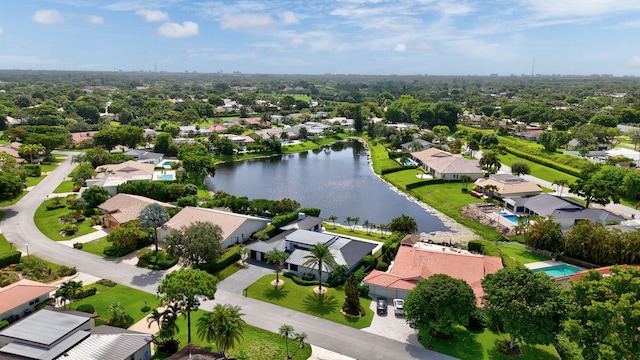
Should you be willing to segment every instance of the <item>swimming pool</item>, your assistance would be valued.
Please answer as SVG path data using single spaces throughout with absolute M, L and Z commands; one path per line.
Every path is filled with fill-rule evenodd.
M 406 166 L 410 166 L 417 165 L 417 164 L 414 160 L 410 159 L 406 159 L 404 162 L 405 167 Z
M 161 180 L 170 181 L 175 180 L 175 175 L 173 174 L 158 174 L 156 178 L 157 180 Z
M 177 162 L 176 160 L 166 160 L 157 165 L 159 167 L 171 168 L 174 163 L 178 163 Z
M 508 221 L 512 223 L 517 225 L 518 223 L 517 216 L 509 212 L 503 211 L 499 212 L 498 215 L 502 217 Z
M 582 270 L 578 268 L 567 264 L 560 264 L 562 265 L 557 265 L 535 269 L 531 270 L 534 272 L 544 272 L 551 277 L 557 277 L 575 274 Z

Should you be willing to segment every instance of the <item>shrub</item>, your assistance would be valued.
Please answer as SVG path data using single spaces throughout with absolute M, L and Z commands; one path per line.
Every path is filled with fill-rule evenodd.
M 89 304 L 82 304 L 76 308 L 76 310 L 82 312 L 89 313 L 93 314 L 95 311 L 95 309 L 93 305 Z
M 198 189 L 196 185 L 192 184 L 186 184 L 184 187 L 184 194 L 188 196 L 189 195 L 196 195 L 198 191 Z
M 145 305 L 145 306 L 141 308 L 141 312 L 145 313 L 150 311 L 151 309 L 150 307 Z
M 136 249 L 128 248 L 121 248 L 119 249 L 112 246 L 109 246 L 104 248 L 103 253 L 108 257 L 120 257 L 128 254 L 134 251 Z
M 40 177 L 42 174 L 40 165 L 36 164 L 27 164 L 22 166 L 22 168 L 27 176 L 32 177 Z
M 240 254 L 235 250 L 235 246 L 234 248 L 227 249 L 225 253 L 219 258 L 217 262 L 213 265 L 211 270 L 214 272 L 218 272 L 235 263 L 241 259 Z
M 11 265 L 12 264 L 17 264 L 19 265 L 16 265 L 16 271 L 21 271 L 22 269 L 18 270 L 18 266 L 23 267 L 19 263 L 22 255 L 20 251 L 13 249 L 9 249 L 11 250 L 5 250 L 4 252 L 0 253 L 0 268 Z
M 0 330 L 6 328 L 10 324 L 8 320 L 4 320 L 0 321 Z
M 367 285 L 362 285 L 362 284 L 357 286 L 357 289 L 360 295 L 360 297 L 368 297 L 369 295 L 369 286 Z
M 95 295 L 97 292 L 97 288 L 95 287 L 91 287 L 93 288 L 86 289 L 82 289 L 78 291 L 75 295 L 76 300 L 77 299 L 82 299 L 91 296 Z
M 308 273 L 306 273 L 301 275 L 301 279 L 305 281 L 311 281 L 315 280 L 315 275 Z
M 365 275 L 364 273 L 364 269 L 361 267 L 359 267 L 353 274 L 357 281 L 360 282 L 364 279 Z
M 385 262 L 379 262 L 376 266 L 376 270 L 377 270 L 385 272 L 388 270 L 389 265 Z
M 468 330 L 477 331 L 484 329 L 486 327 L 485 322 L 485 318 L 483 313 L 481 309 L 476 308 L 470 315 L 468 324 L 466 327 Z
M 554 343 L 554 345 L 561 359 L 566 360 L 584 360 L 584 358 L 579 347 L 576 343 L 570 341 L 566 336 L 562 334 L 557 334 Z
M 77 269 L 74 267 L 69 267 L 62 265 L 57 271 L 56 273 L 57 275 L 62 277 L 66 276 L 70 276 L 75 274 L 77 273 Z
M 47 210 L 53 210 L 63 208 L 66 206 L 64 203 L 58 202 L 53 202 L 46 205 L 46 207 Z
M 44 301 L 39 303 L 35 305 L 35 309 L 38 310 L 40 310 L 45 307 L 49 305 L 55 305 L 53 304 L 55 300 L 56 299 L 50 298 Z
M 295 283 L 298 285 L 303 286 L 314 286 L 318 285 L 318 282 L 314 280 L 312 281 L 305 281 L 298 277 L 294 274 L 290 272 L 284 272 L 283 275 L 284 276 L 290 279 Z M 325 287 L 329 288 L 331 287 L 328 283 L 322 282 L 322 286 Z
M 71 236 L 75 234 L 78 230 L 78 226 L 74 224 L 68 224 L 68 226 L 67 224 L 63 230 L 65 236 Z
M 533 162 L 565 173 L 573 176 L 580 177 L 581 173 L 580 170 L 574 169 L 564 165 L 562 165 L 554 161 L 543 158 L 536 156 L 508 147 L 506 151 L 518 157 L 519 158 L 528 160 Z
M 176 353 L 179 347 L 180 341 L 180 340 L 172 338 L 167 339 L 157 340 L 156 345 L 157 343 L 157 348 L 159 352 L 167 354 L 171 354 Z
M 196 196 L 185 196 L 185 197 L 178 198 L 176 202 L 176 206 L 180 207 L 193 206 L 195 206 L 194 207 L 198 205 L 198 197 Z
M 107 279 L 102 279 L 100 280 L 99 280 L 95 283 L 108 287 L 113 287 L 117 285 L 115 282 Z
M 368 268 L 369 267 L 372 265 L 375 259 L 374 257 L 370 255 L 367 255 L 363 257 L 363 265 Z
M 83 243 L 77 242 L 73 244 L 73 248 L 78 249 L 82 249 L 83 247 Z

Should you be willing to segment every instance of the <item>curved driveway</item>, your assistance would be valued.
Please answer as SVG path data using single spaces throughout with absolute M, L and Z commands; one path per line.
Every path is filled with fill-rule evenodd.
M 28 244 L 30 253 L 48 261 L 69 266 L 75 266 L 79 271 L 102 278 L 107 278 L 125 285 L 154 294 L 166 272 L 142 269 L 116 260 L 102 258 L 92 254 L 59 244 L 43 235 L 36 227 L 33 218 L 36 210 L 72 170 L 74 166 L 71 162 L 72 156 L 78 153 L 64 153 L 69 156 L 51 173 L 17 203 L 7 209 L 2 224 L 3 235 L 24 253 Z M 393 340 L 274 305 L 243 297 L 239 294 L 219 289 L 216 293 L 216 300 L 203 302 L 202 308 L 211 309 L 214 303 L 228 303 L 241 306 L 245 314 L 245 320 L 250 324 L 274 332 L 284 323 L 292 325 L 298 331 L 307 333 L 312 344 L 358 359 L 382 360 L 387 359 L 432 359 L 437 360 L 454 358 L 416 346 Z

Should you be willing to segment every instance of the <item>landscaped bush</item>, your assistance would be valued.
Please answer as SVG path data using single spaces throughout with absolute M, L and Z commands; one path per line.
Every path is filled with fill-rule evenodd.
M 272 225 L 274 224 L 269 224 L 263 229 L 255 233 L 251 236 L 251 238 L 256 239 L 261 239 L 266 238 L 268 239 L 276 235 L 282 231 L 274 226 Z
M 417 168 L 416 164 L 412 166 L 405 166 L 407 167 L 402 166 L 390 168 L 386 168 L 381 170 L 380 174 L 383 175 L 401 171 L 406 170 L 412 168 Z
M 237 247 L 232 247 L 227 249 L 225 253 L 218 259 L 217 263 L 213 265 L 211 271 L 215 273 L 216 272 L 220 271 L 233 264 L 240 260 L 241 258 L 240 254 L 236 251 Z
M 276 216 L 272 218 L 271 223 L 275 228 L 279 228 L 283 226 L 288 224 L 297 219 L 299 213 L 303 213 L 309 216 L 319 216 L 321 210 L 317 208 L 301 208 L 301 209 L 287 213 L 282 215 Z
M 89 313 L 93 314 L 95 311 L 95 309 L 93 305 L 89 304 L 84 304 L 77 307 L 76 310 L 82 312 Z
M 383 271 L 381 272 L 386 272 L 388 269 L 389 265 L 385 262 L 379 262 L 376 266 L 376 270 Z
M 13 249 L 9 249 L 11 250 L 6 250 L 1 253 L 0 254 L 0 268 L 5 267 L 12 264 L 17 264 L 20 262 L 21 256 L 22 255 L 20 251 Z M 19 271 L 21 270 L 16 270 Z
M 67 224 L 63 230 L 64 235 L 69 236 L 71 236 L 75 234 L 79 230 L 77 225 L 73 224 Z
M 172 354 L 176 353 L 179 347 L 180 341 L 179 339 L 170 338 L 170 339 L 155 340 L 157 345 L 157 351 L 166 354 Z
M 66 207 L 66 204 L 59 200 L 54 200 L 54 202 L 51 202 L 46 205 L 46 209 L 49 210 L 54 210 Z M 58 199 L 60 198 L 55 198 Z
M 370 290 L 368 285 L 363 285 L 361 284 L 357 286 L 358 291 L 360 295 L 360 297 L 365 297 L 365 298 L 369 296 L 369 290 Z
M 195 206 L 194 207 L 198 205 L 198 197 L 196 196 L 186 196 L 179 198 L 176 202 L 176 206 L 180 207 L 193 206 Z
M 509 147 L 505 150 L 510 153 L 520 158 L 528 160 L 550 168 L 560 171 L 573 176 L 580 177 L 581 173 L 579 170 L 568 167 L 557 163 L 557 162 L 525 153 L 520 151 Z
M 26 164 L 21 167 L 27 176 L 32 177 L 40 177 L 42 174 L 40 165 L 36 164 Z
M 91 287 L 93 288 L 86 289 L 82 289 L 78 291 L 75 295 L 76 300 L 77 299 L 82 299 L 91 296 L 95 295 L 97 292 L 97 288 L 95 287 Z
M 145 306 L 141 308 L 141 312 L 146 313 L 150 311 L 152 309 L 149 306 L 145 305 Z
M 562 334 L 557 334 L 554 342 L 554 346 L 560 356 L 561 359 L 566 360 L 584 360 L 584 359 L 578 345 L 575 343 L 570 341 L 566 336 Z
M 117 283 L 113 281 L 106 279 L 102 279 L 100 280 L 99 280 L 95 283 L 108 287 L 113 287 L 117 285 Z
M 63 265 L 57 270 L 56 274 L 61 277 L 74 275 L 75 274 L 77 273 L 77 269 L 74 267 L 68 267 Z
M 73 244 L 73 247 L 76 249 L 82 249 L 84 244 L 79 242 L 77 242 Z
M 1 320 L 3 321 L 0 321 L 0 330 L 5 328 L 10 325 L 9 321 L 5 320 Z
M 53 304 L 55 300 L 56 299 L 50 298 L 44 301 L 39 303 L 35 305 L 35 309 L 38 310 L 39 310 L 49 305 L 53 305 Z
M 406 190 L 409 190 L 417 188 L 423 186 L 425 186 L 437 184 L 444 184 L 446 180 L 442 179 L 428 179 L 430 180 L 425 180 L 419 181 L 405 185 Z
M 112 246 L 109 246 L 104 248 L 103 253 L 105 255 L 108 257 L 120 257 L 128 254 L 134 251 L 136 249 L 128 248 L 121 248 L 119 249 Z
M 357 281 L 360 282 L 364 279 L 365 276 L 364 269 L 363 267 L 360 267 L 354 271 L 353 274 Z
M 363 265 L 367 268 L 371 266 L 374 263 L 375 259 L 374 257 L 370 255 L 367 255 L 363 257 L 363 262 L 362 260 Z
M 291 279 L 292 281 L 298 285 L 303 286 L 317 286 L 318 282 L 314 280 L 312 281 L 307 281 L 303 280 L 294 274 L 290 272 L 284 272 L 283 275 L 284 276 Z M 322 282 L 322 286 L 329 288 L 331 287 L 328 283 Z
M 301 279 L 305 281 L 311 281 L 315 280 L 315 275 L 309 273 L 305 273 L 301 275 Z

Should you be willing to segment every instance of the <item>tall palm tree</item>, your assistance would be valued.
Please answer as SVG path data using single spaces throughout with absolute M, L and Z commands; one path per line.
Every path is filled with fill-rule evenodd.
M 156 309 L 154 309 L 147 319 L 148 324 L 148 328 L 152 328 L 151 327 L 155 322 L 158 327 L 159 331 L 161 328 L 161 326 L 163 318 L 164 313 L 160 312 Z
M 295 335 L 295 331 L 293 327 L 290 325 L 284 324 L 280 326 L 279 330 L 279 334 L 283 336 L 285 340 L 286 358 L 287 359 L 292 359 L 289 355 L 288 340 Z
M 286 261 L 289 255 L 285 252 L 274 248 L 266 253 L 265 257 L 268 263 L 273 262 L 275 266 L 276 278 L 276 286 L 280 285 L 279 284 L 279 274 L 283 267 L 284 262 Z
M 157 228 L 163 225 L 171 218 L 166 209 L 166 208 L 158 204 L 153 203 L 145 207 L 140 213 L 140 225 L 143 229 L 147 231 L 153 228 L 154 232 L 155 249 L 156 259 L 157 262 L 158 244 Z
M 46 152 L 46 148 L 43 146 L 39 144 L 23 144 L 20 148 L 20 152 L 24 155 L 28 155 L 30 158 L 30 163 L 33 163 L 33 159 L 34 155 L 37 156 Z
M 182 309 L 178 303 L 170 303 L 167 307 L 162 313 L 162 321 L 160 325 L 160 337 L 171 338 L 177 333 L 179 333 L 179 327 L 177 324 L 178 316 L 182 313 Z
M 218 350 L 227 358 L 227 350 L 232 349 L 242 339 L 242 335 L 246 322 L 241 318 L 244 314 L 240 312 L 241 308 L 237 306 L 217 304 L 211 313 L 208 313 L 199 318 L 197 324 L 197 334 L 208 342 L 214 342 Z
M 310 254 L 303 257 L 307 260 L 302 264 L 305 266 L 317 267 L 318 272 L 318 276 L 319 286 L 318 286 L 320 293 L 322 290 L 322 270 L 325 265 L 329 268 L 333 268 L 337 265 L 334 257 L 329 248 L 326 244 L 316 244 L 313 248 L 309 249 Z

